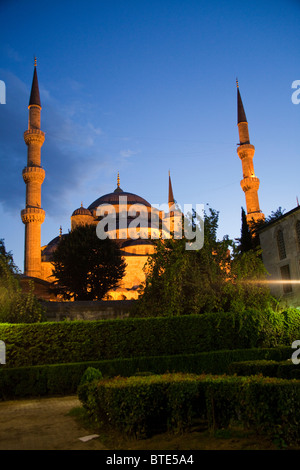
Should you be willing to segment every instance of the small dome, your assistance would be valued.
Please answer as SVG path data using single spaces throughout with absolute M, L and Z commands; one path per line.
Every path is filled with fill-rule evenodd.
M 81 215 L 85 215 L 92 216 L 91 211 L 86 208 L 84 208 L 81 204 L 81 207 L 77 209 L 73 212 L 72 216 Z

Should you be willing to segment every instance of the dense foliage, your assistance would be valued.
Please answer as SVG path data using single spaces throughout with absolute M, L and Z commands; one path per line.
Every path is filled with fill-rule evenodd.
M 299 402 L 300 398 L 300 382 L 296 381 L 256 376 L 249 377 L 178 374 L 153 375 L 142 377 L 133 376 L 128 378 L 119 377 L 91 382 L 78 388 L 79 398 L 90 416 L 98 423 L 105 423 L 126 433 L 142 437 L 169 430 L 184 431 L 189 429 L 195 419 L 207 419 L 209 428 L 214 430 L 228 427 L 232 422 L 239 423 L 246 427 L 250 426 L 260 433 L 294 445 L 300 442 L 299 422 L 300 418 Z
M 291 354 L 288 360 L 283 361 L 269 360 L 265 359 L 257 360 L 244 360 L 236 362 L 231 363 L 228 368 L 228 373 L 231 375 L 244 375 L 242 376 L 260 375 L 288 379 L 300 379 L 300 370 L 298 366 L 294 364 L 291 360 Z
M 192 354 L 211 351 L 253 348 L 267 348 L 282 345 L 290 346 L 295 339 L 300 338 L 300 321 L 299 310 L 291 309 L 284 314 L 272 312 L 262 315 L 255 311 L 250 311 L 243 313 L 232 313 L 228 312 L 170 317 L 150 318 L 139 318 L 120 320 L 57 322 L 18 325 L 0 324 L 0 338 L 6 345 L 6 367 L 89 361 L 109 359 L 184 354 Z
M 168 371 L 201 374 L 222 374 L 237 371 L 239 375 L 246 375 L 247 366 L 243 367 L 244 364 L 256 364 L 250 371 L 257 373 L 271 370 L 271 376 L 290 378 L 300 372 L 297 366 L 291 367 L 287 360 L 291 357 L 291 347 L 286 347 L 265 349 L 229 350 L 213 351 L 204 353 L 173 355 L 138 357 L 71 363 L 51 364 L 20 367 L 1 366 L 0 373 L 0 400 L 13 399 L 22 397 L 64 394 L 75 394 L 79 385 L 96 378 L 121 376 L 126 377 L 134 375 L 164 374 Z M 264 368 L 259 365 L 263 362 L 269 364 L 271 360 L 272 367 Z
M 271 295 L 268 286 L 262 282 L 266 279 L 266 272 L 259 251 L 253 249 L 241 251 L 228 237 L 224 237 L 221 241 L 217 239 L 218 219 L 218 213 L 210 208 L 209 214 L 204 214 L 204 243 L 202 248 L 198 250 L 186 250 L 186 238 L 157 240 L 155 253 L 149 256 L 145 269 L 147 273 L 146 283 L 136 306 L 136 314 L 142 316 L 180 315 L 210 312 L 243 312 L 252 309 L 263 312 L 274 307 L 275 301 Z
M 13 261 L 13 258 L 10 252 L 6 252 L 3 240 L 0 240 L 0 322 L 19 323 L 30 323 L 42 321 L 44 318 L 44 309 L 34 294 L 33 289 L 34 291 L 33 283 L 30 283 L 30 287 L 29 292 L 23 292 L 20 285 L 18 277 L 18 270 Z
M 238 240 L 239 244 L 238 243 L 238 248 L 241 253 L 248 252 L 246 251 L 253 250 L 256 246 L 256 245 L 250 229 L 249 225 L 247 221 L 246 214 L 244 208 L 242 208 L 241 213 L 241 236 Z
M 53 275 L 55 279 L 53 283 L 57 292 L 61 294 L 65 299 L 84 300 L 101 300 L 109 290 L 117 286 L 125 273 L 126 264 L 119 251 L 117 244 L 109 238 L 101 239 L 97 237 L 95 226 L 78 226 L 68 234 L 61 239 L 57 248 L 53 253 L 52 262 L 54 266 Z

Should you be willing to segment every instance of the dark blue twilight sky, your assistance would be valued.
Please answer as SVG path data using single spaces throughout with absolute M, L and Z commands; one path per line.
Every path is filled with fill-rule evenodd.
M 118 170 L 123 189 L 140 195 L 154 205 L 167 202 L 168 173 L 170 169 L 175 199 L 180 205 L 204 203 L 219 211 L 219 237 L 226 235 L 234 239 L 240 235 L 241 207 L 245 207 L 245 198 L 240 186 L 242 167 L 236 152 L 238 137 L 236 110 L 236 76 L 239 83 L 249 125 L 250 139 L 255 148 L 254 167 L 260 182 L 259 198 L 262 211 L 268 215 L 280 206 L 287 211 L 296 206 L 296 196 L 300 197 L 299 178 L 299 156 L 300 106 L 292 103 L 292 82 L 300 79 L 300 2 L 295 0 L 255 1 L 150 0 L 48 1 L 0 0 L 0 79 L 6 83 L 6 104 L 0 105 L 0 153 L 1 165 L 0 206 L 0 238 L 4 238 L 7 249 L 11 250 L 19 267 L 23 270 L 24 228 L 19 215 L 25 204 L 25 185 L 21 177 L 27 155 L 22 133 L 27 127 L 29 98 L 35 54 L 38 62 L 38 74 L 42 104 L 42 129 L 47 135 L 42 150 L 42 164 L 47 174 L 42 189 L 42 206 L 47 213 L 42 229 L 42 243 L 46 244 L 59 233 L 60 224 L 66 233 L 70 227 L 70 215 L 82 203 L 86 207 L 101 195 L 115 190 Z

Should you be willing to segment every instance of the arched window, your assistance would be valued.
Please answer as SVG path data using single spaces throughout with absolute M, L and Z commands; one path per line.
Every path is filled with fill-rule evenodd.
M 282 230 L 279 230 L 277 234 L 277 242 L 279 258 L 281 260 L 285 258 L 286 258 L 286 252 L 284 239 L 283 232 Z
M 300 248 L 300 221 L 299 219 L 296 223 L 296 236 L 299 248 Z
M 280 268 L 281 273 L 281 277 L 284 282 L 285 280 L 285 283 L 283 283 L 283 292 L 286 294 L 292 292 L 292 285 L 290 284 L 291 278 L 289 265 L 285 265 Z

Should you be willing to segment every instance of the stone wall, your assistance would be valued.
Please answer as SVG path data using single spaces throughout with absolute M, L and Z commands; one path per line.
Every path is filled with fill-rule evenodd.
M 300 306 L 300 238 L 297 229 L 297 222 L 300 221 L 300 207 L 295 208 L 279 218 L 269 223 L 260 230 L 259 235 L 264 265 L 268 273 L 268 278 L 270 282 L 270 289 L 272 294 L 280 300 L 283 305 L 290 306 Z M 280 230 L 282 234 L 283 255 L 279 253 L 278 240 L 278 234 Z M 290 284 L 279 281 L 289 281 L 283 278 L 282 269 L 287 268 L 289 273 Z
M 134 303 L 134 300 L 123 300 L 119 301 L 87 301 L 65 302 L 43 302 L 43 305 L 46 309 L 47 321 L 82 320 L 89 320 L 122 319 L 129 317 L 131 309 Z

